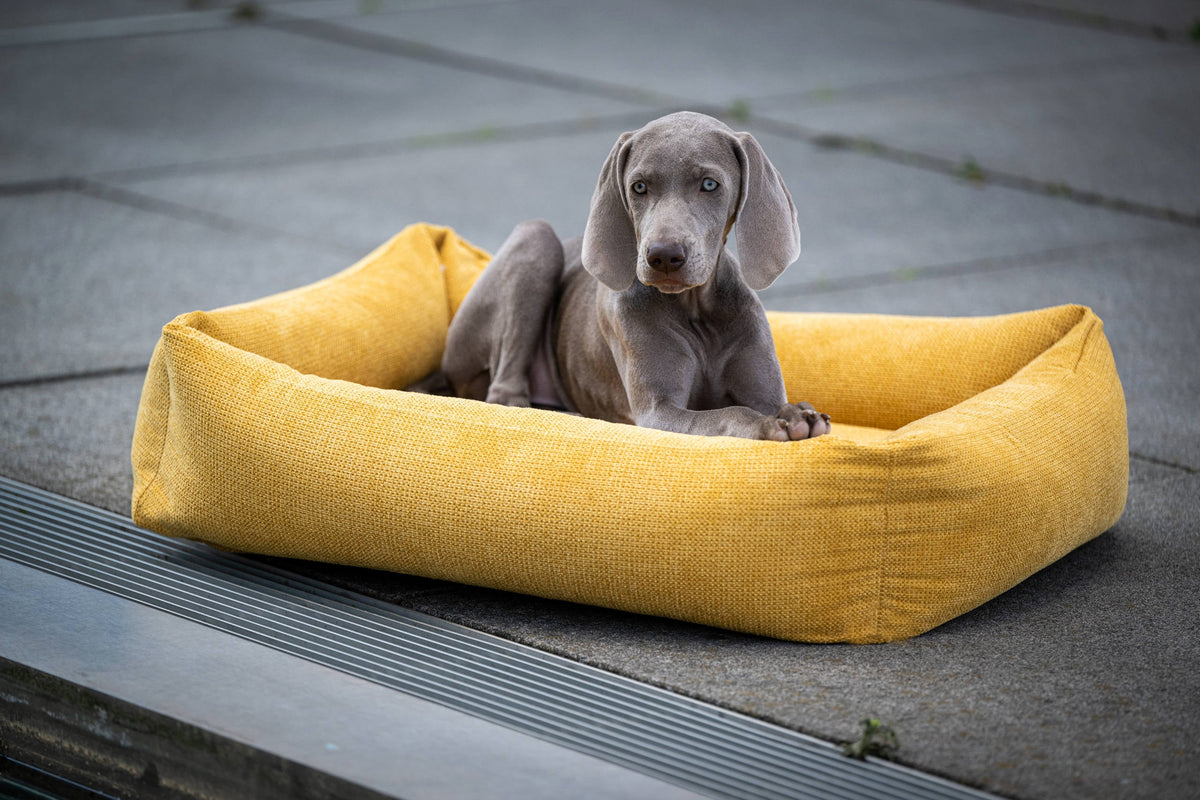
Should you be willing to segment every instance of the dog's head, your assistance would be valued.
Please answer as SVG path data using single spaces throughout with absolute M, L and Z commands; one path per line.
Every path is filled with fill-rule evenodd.
M 584 235 L 582 259 L 585 268 L 608 287 L 621 292 L 636 280 L 670 294 L 709 282 L 728 234 L 735 223 L 743 277 L 753 289 L 767 288 L 800 253 L 800 237 L 796 209 L 780 176 L 750 133 L 736 133 L 715 118 L 692 112 L 680 112 L 653 121 L 639 130 L 621 134 L 601 170 Z

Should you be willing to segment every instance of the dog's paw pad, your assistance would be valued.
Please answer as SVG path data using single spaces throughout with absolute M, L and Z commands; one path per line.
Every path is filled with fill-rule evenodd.
M 768 434 L 765 438 L 783 441 L 813 438 L 830 433 L 831 427 L 829 415 L 816 411 L 813 405 L 806 403 L 784 405 L 768 423 Z

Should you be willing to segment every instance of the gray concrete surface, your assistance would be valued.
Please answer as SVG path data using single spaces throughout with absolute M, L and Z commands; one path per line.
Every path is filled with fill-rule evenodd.
M 126 204 L 72 192 L 51 192 L 0 198 L 0 252 L 4 261 L 4 314 L 0 324 L 0 337 L 7 343 L 0 365 L 0 381 L 132 365 L 144 365 L 165 321 L 160 310 L 206 308 L 246 300 L 245 275 L 254 275 L 255 288 L 270 293 L 324 277 L 351 262 L 358 252 L 279 234 L 234 223 L 222 228 L 197 220 L 169 219 Z M 162 280 L 164 266 L 169 267 L 170 280 Z
M 1195 156 L 1194 132 L 1200 123 L 1193 46 L 1147 42 L 1139 55 L 1102 57 L 1053 69 L 1021 67 L 933 79 L 899 93 L 892 82 L 764 100 L 754 105 L 761 113 L 818 128 L 858 136 L 964 163 L 969 159 L 1000 170 L 1045 182 L 1195 214 L 1200 212 L 1200 188 L 1178 164 Z
M 902 762 L 1016 798 L 1193 797 L 1200 793 L 1200 749 L 1196 744 L 1200 542 L 1200 427 L 1193 409 L 1200 382 L 1193 352 L 1200 335 L 1200 48 L 1188 38 L 1196 4 L 1163 0 L 1134 7 L 1102 0 L 681 3 L 669 2 L 276 2 L 256 22 L 234 23 L 215 2 L 193 12 L 180 2 L 6 3 L 0 29 L 0 473 L 118 511 L 128 511 L 128 450 L 142 373 L 160 326 L 180 312 L 259 296 L 328 275 L 415 219 L 447 224 L 490 249 L 523 217 L 548 217 L 563 234 L 580 231 L 596 172 L 616 134 L 677 106 L 729 109 L 731 124 L 756 133 L 793 190 L 805 235 L 803 257 L 762 297 L 769 308 L 949 315 L 998 313 L 1072 301 L 1092 305 L 1105 321 L 1129 403 L 1132 472 L 1129 507 L 1114 529 L 982 608 L 912 641 L 864 648 L 799 645 L 436 582 L 320 565 L 292 565 L 326 579 L 832 739 L 851 739 L 861 716 L 878 714 L 900 730 Z M 873 146 L 830 147 L 821 134 L 869 139 Z

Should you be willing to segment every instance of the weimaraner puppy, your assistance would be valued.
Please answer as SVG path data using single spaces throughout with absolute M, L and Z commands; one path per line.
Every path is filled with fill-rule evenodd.
M 713 117 L 681 111 L 620 136 L 601 170 L 583 237 L 561 242 L 547 223 L 533 220 L 517 226 L 467 295 L 450 326 L 441 370 L 414 388 L 452 388 L 458 396 L 516 406 L 536 405 L 563 408 L 596 418 L 685 433 L 788 441 L 818 436 L 830 431 L 829 417 L 806 403 L 789 404 L 764 310 L 754 291 L 769 286 L 800 253 L 800 237 L 795 207 L 780 176 L 750 133 L 736 133 Z M 726 238 L 736 223 L 739 259 L 725 249 Z

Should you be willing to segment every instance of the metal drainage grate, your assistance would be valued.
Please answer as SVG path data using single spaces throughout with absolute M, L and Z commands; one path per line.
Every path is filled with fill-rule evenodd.
M 885 762 L 849 760 L 828 743 L 502 639 L 323 584 L 200 544 L 167 538 L 139 529 L 123 517 L 0 477 L 0 556 L 239 636 L 249 640 L 716 797 L 841 799 L 876 798 L 950 800 L 991 797 L 981 792 Z

